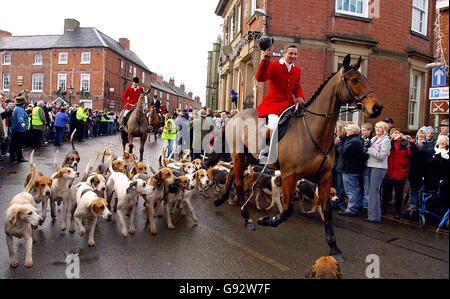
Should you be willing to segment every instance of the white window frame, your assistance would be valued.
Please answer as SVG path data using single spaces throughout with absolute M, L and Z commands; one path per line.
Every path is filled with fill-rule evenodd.
M 160 91 L 160 96 L 161 100 L 163 97 L 163 93 L 164 92 Z
M 58 74 L 58 86 L 57 84 L 58 90 L 60 90 L 65 91 L 67 88 L 67 74 Z M 62 82 L 64 88 L 61 88 Z
M 238 34 L 241 30 L 241 20 L 242 16 L 241 13 L 242 7 L 241 9 L 241 4 L 239 3 L 236 10 L 237 14 L 237 18 L 236 22 L 237 22 L 236 27 L 236 31 Z
M 81 91 L 85 91 L 90 92 L 90 74 L 81 74 L 80 77 L 80 89 Z M 87 81 L 87 88 L 83 88 L 83 80 L 86 81 Z
M 137 73 L 136 67 L 134 67 L 133 70 L 133 77 L 136 77 Z
M 251 16 L 253 16 L 257 7 L 257 0 L 251 0 L 250 15 Z
M 82 52 L 81 55 L 81 60 L 80 64 L 90 64 L 91 60 L 91 53 L 89 52 Z M 87 57 L 89 59 L 84 59 Z
M 35 92 L 43 92 L 44 86 L 44 74 L 42 73 L 33 73 L 32 76 L 32 91 Z
M 5 91 L 9 91 L 10 89 L 10 84 L 11 82 L 10 77 L 10 73 L 2 73 L 2 90 Z
M 159 91 L 155 90 L 154 92 L 154 96 L 155 94 L 157 97 L 157 92 Z
M 145 72 L 142 72 L 142 82 L 144 85 L 145 81 Z
M 411 23 L 411 30 L 420 34 L 427 36 L 428 11 L 428 0 L 413 0 L 412 2 Z M 422 3 L 424 7 L 421 7 L 417 6 L 418 2 Z M 415 14 L 417 17 L 417 12 L 419 15 L 419 19 L 415 19 Z M 422 28 L 420 28 L 420 22 L 422 22 Z
M 168 92 L 167 95 L 167 100 L 170 100 L 170 96 Z
M 34 59 L 34 65 L 42 65 L 43 63 L 43 57 L 42 53 L 36 53 Z
M 68 53 L 66 52 L 61 52 L 60 54 L 59 52 L 59 57 L 58 64 L 68 64 Z M 61 58 L 65 57 L 66 58 L 65 60 Z
M 411 70 L 410 81 L 409 95 L 408 106 L 408 130 L 417 130 L 419 126 L 420 112 L 421 114 L 420 108 L 422 89 L 422 84 L 424 73 L 416 70 Z
M 235 34 L 235 14 L 233 13 L 232 17 L 231 15 L 230 24 L 230 42 L 234 40 Z
M 336 0 L 335 3 L 335 12 L 337 13 L 361 17 L 368 18 L 368 8 L 369 0 Z M 352 3 L 356 4 L 355 5 L 355 12 L 351 11 L 350 8 Z M 361 12 L 357 12 L 359 2 L 362 6 L 361 8 Z M 348 3 L 348 10 L 344 9 L 346 3 Z
M 11 55 L 10 53 L 6 53 L 3 55 L 2 64 L 3 65 L 11 65 Z M 10 59 L 7 59 L 8 58 Z

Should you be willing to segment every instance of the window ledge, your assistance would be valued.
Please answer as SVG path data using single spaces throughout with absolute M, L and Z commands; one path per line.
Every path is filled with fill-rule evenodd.
M 410 28 L 410 33 L 413 35 L 420 37 L 428 41 L 430 41 L 430 37 L 427 36 L 422 34 L 422 33 L 417 32 L 411 29 Z
M 252 22 L 253 24 L 253 22 L 258 16 L 257 14 L 253 12 L 253 15 L 251 16 L 247 22 L 247 23 L 249 26 Z
M 89 62 L 80 62 L 80 64 L 82 64 L 87 65 L 91 63 Z
M 364 17 L 352 15 L 341 13 L 335 12 L 334 15 L 336 17 L 348 18 L 349 19 L 357 20 L 365 22 L 370 23 L 373 21 L 371 20 L 373 19 Z

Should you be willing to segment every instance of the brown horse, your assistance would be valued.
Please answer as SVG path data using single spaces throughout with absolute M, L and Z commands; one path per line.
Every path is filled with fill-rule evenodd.
M 152 129 L 153 134 L 154 132 L 154 136 L 155 144 L 157 141 L 157 136 L 160 126 L 160 119 L 158 114 L 155 108 L 156 107 L 152 105 L 149 112 L 148 121 L 149 125 Z M 148 140 L 150 143 L 151 138 L 151 134 L 149 134 Z
M 276 226 L 284 221 L 292 214 L 296 183 L 299 179 L 309 177 L 316 177 L 318 181 L 320 205 L 325 217 L 325 230 L 327 242 L 330 247 L 331 253 L 338 261 L 344 261 L 341 252 L 337 246 L 333 225 L 332 210 L 328 199 L 332 178 L 332 170 L 335 158 L 333 133 L 342 103 L 356 102 L 358 108 L 364 110 L 366 116 L 374 118 L 379 116 L 383 108 L 380 104 L 373 90 L 368 87 L 367 79 L 358 70 L 361 61 L 361 57 L 355 65 L 350 65 L 350 55 L 346 55 L 342 69 L 330 77 L 319 89 L 307 104 L 291 117 L 285 136 L 278 142 L 278 161 L 269 167 L 281 170 L 282 180 L 282 196 L 283 210 L 278 216 L 261 218 L 257 223 L 264 226 Z M 244 201 L 243 180 L 243 174 L 246 167 L 250 164 L 258 164 L 258 150 L 251 152 L 252 142 L 248 137 L 260 135 L 261 128 L 249 128 L 244 125 L 248 121 L 256 123 L 258 113 L 257 109 L 246 109 L 232 118 L 226 127 L 226 138 L 234 164 L 234 167 L 227 179 L 224 195 L 215 201 L 215 206 L 220 206 L 228 197 L 233 181 L 235 181 L 237 195 L 241 205 Z M 250 229 L 254 229 L 246 204 L 242 209 L 242 215 L 245 220 L 245 226 Z M 244 151 L 237 151 L 239 142 L 244 144 Z
M 138 161 L 143 161 L 143 157 L 144 147 L 147 137 L 148 123 L 147 118 L 145 114 L 146 107 L 145 98 L 150 91 L 150 89 L 146 92 L 142 92 L 136 105 L 135 110 L 131 114 L 128 120 L 127 126 L 128 128 L 127 132 L 122 132 L 121 135 L 123 150 L 125 152 L 127 142 L 129 145 L 129 152 L 132 153 L 134 148 L 133 139 L 135 137 L 140 137 L 140 160 Z

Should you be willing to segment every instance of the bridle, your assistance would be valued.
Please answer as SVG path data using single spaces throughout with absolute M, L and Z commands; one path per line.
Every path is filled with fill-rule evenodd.
M 358 71 L 356 67 L 349 67 L 351 68 L 343 73 L 343 68 L 339 71 L 342 81 L 344 84 L 350 95 L 356 103 L 356 107 L 349 108 L 342 110 L 330 113 L 319 113 L 308 110 L 303 104 L 297 102 L 293 113 L 298 116 L 303 118 L 303 122 L 306 129 L 311 140 L 316 148 L 321 152 L 324 157 L 322 162 L 319 168 L 313 176 L 314 178 L 318 175 L 326 161 L 328 156 L 334 145 L 334 141 L 335 133 L 333 133 L 333 138 L 331 141 L 330 145 L 326 151 L 322 150 L 322 149 L 313 137 L 305 118 L 305 113 L 309 113 L 316 116 L 325 117 L 329 121 L 331 126 L 331 117 L 350 112 L 352 113 L 356 111 L 363 111 L 367 109 L 361 101 L 365 99 L 368 95 L 375 92 L 375 90 L 371 89 L 367 91 L 362 95 L 358 97 L 352 90 L 348 84 L 345 75 L 353 71 Z M 337 93 L 335 97 L 339 100 L 338 95 Z M 299 112 L 299 107 L 301 109 Z

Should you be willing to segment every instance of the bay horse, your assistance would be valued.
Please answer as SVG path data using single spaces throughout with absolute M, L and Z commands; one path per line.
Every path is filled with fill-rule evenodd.
M 282 177 L 282 212 L 274 217 L 263 217 L 258 220 L 258 225 L 275 227 L 283 222 L 292 214 L 296 183 L 300 178 L 316 177 L 318 182 L 320 206 L 323 210 L 326 239 L 330 249 L 330 255 L 335 257 L 338 261 L 343 262 L 342 254 L 337 245 L 333 225 L 333 216 L 329 200 L 329 194 L 332 181 L 332 170 L 335 158 L 333 133 L 340 111 L 340 107 L 345 103 L 353 102 L 357 104 L 357 109 L 364 110 L 365 115 L 371 118 L 379 117 L 383 108 L 374 91 L 369 88 L 366 77 L 358 71 L 361 61 L 361 56 L 355 65 L 350 65 L 351 58 L 348 54 L 343 61 L 343 66 L 340 71 L 333 74 L 322 85 L 308 103 L 296 110 L 291 118 L 285 136 L 277 143 L 278 155 L 278 161 L 268 165 L 274 169 L 280 169 Z M 239 203 L 244 204 L 243 178 L 244 171 L 249 164 L 258 164 L 258 149 L 254 152 L 250 152 L 249 148 L 250 136 L 261 136 L 261 130 L 244 126 L 247 120 L 257 122 L 258 111 L 254 109 L 246 109 L 233 117 L 226 126 L 225 134 L 234 166 L 227 179 L 223 196 L 215 201 L 215 207 L 219 206 L 227 200 L 234 180 Z M 241 209 L 245 222 L 245 226 L 249 229 L 255 229 L 247 207 L 245 204 Z M 237 152 L 237 143 L 243 143 L 244 151 Z
M 150 88 L 147 92 L 143 91 L 140 96 L 135 108 L 135 109 L 131 114 L 128 120 L 127 127 L 127 132 L 121 132 L 121 135 L 123 150 L 125 152 L 127 142 L 129 145 L 129 152 L 132 153 L 134 148 L 133 139 L 135 137 L 140 137 L 140 156 L 139 161 L 143 161 L 144 146 L 147 138 L 148 124 L 147 118 L 145 113 L 146 107 L 146 103 L 145 98 L 150 91 Z
M 155 108 L 156 107 L 152 105 L 149 112 L 148 121 L 149 125 L 152 129 L 153 134 L 154 132 L 154 136 L 155 144 L 157 141 L 157 136 L 160 126 L 160 119 L 158 114 Z M 150 143 L 151 138 L 151 134 L 149 134 L 148 142 L 149 141 Z

